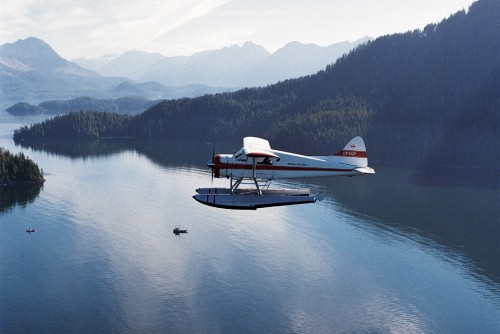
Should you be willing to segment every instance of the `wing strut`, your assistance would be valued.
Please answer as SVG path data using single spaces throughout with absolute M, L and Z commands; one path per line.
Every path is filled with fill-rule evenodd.
M 262 195 L 262 192 L 258 183 L 256 175 L 256 158 L 252 156 L 252 175 L 251 179 L 252 179 L 256 187 L 257 193 L 258 195 Z M 243 177 L 239 178 L 233 183 L 233 178 L 231 173 L 230 178 L 230 193 L 233 194 L 235 192 L 242 182 L 244 178 Z
M 259 185 L 256 178 L 256 158 L 254 157 L 252 157 L 252 175 L 254 182 L 255 183 L 258 195 L 262 195 L 262 193 L 259 187 Z

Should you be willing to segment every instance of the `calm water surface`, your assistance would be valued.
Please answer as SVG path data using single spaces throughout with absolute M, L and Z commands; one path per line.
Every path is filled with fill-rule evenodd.
M 293 182 L 295 186 L 311 186 L 323 194 L 324 200 L 313 204 L 246 211 L 222 210 L 201 205 L 191 198 L 197 187 L 211 185 L 210 175 L 204 164 L 210 158 L 212 147 L 205 143 L 150 142 L 146 143 L 111 141 L 50 146 L 40 150 L 16 147 L 12 140 L 13 130 L 29 120 L 6 118 L 0 125 L 0 145 L 15 153 L 22 150 L 43 168 L 47 182 L 41 189 L 0 190 L 0 333 L 180 332 L 185 333 L 287 332 L 310 333 L 352 332 L 381 333 L 500 333 L 500 226 L 498 172 L 477 186 L 462 182 L 460 173 L 440 183 L 429 184 L 414 170 L 375 166 L 377 174 L 372 177 L 315 179 Z M 177 237 L 171 231 L 179 225 L 190 233 Z M 214 186 L 226 186 L 226 180 L 214 180 Z M 25 232 L 26 227 L 35 227 L 37 232 L 30 235 Z M 239 142 L 220 150 L 238 149 Z

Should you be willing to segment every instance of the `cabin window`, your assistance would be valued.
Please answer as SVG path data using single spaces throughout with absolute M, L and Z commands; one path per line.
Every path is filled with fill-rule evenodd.
M 272 162 L 270 158 L 269 157 L 265 157 L 265 158 L 258 162 L 257 163 L 257 164 L 268 165 L 272 165 Z

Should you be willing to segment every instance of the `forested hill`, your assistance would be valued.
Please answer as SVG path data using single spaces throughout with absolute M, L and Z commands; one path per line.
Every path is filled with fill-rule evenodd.
M 500 108 L 500 0 L 478 0 L 467 10 L 452 15 L 438 24 L 431 24 L 420 30 L 381 37 L 357 48 L 317 74 L 283 82 L 263 88 L 245 89 L 234 93 L 207 95 L 199 98 L 164 101 L 141 114 L 129 119 L 123 130 L 128 136 L 211 141 L 241 140 L 246 135 L 262 136 L 269 139 L 273 147 L 311 154 L 330 154 L 342 147 L 351 136 L 360 135 L 366 139 L 370 159 L 387 162 L 468 165 L 497 168 L 499 164 Z
M 407 159 L 416 154 L 435 163 L 469 163 L 484 166 L 488 163 L 500 162 L 498 155 L 492 159 L 492 152 L 500 152 L 500 0 L 481 0 L 472 4 L 468 12 L 460 11 L 439 24 L 429 24 L 422 30 L 382 37 L 363 48 L 359 48 L 313 78 L 314 85 L 318 90 L 324 87 L 323 96 L 351 94 L 364 97 L 373 107 L 376 113 L 367 135 L 370 146 L 376 144 L 377 155 L 386 159 L 394 152 L 392 147 L 398 147 L 399 154 L 408 154 Z

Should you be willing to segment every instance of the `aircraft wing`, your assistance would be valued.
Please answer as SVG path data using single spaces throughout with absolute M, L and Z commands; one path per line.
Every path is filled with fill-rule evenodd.
M 243 150 L 245 155 L 249 157 L 261 157 L 280 158 L 272 152 L 269 142 L 267 140 L 255 137 L 245 137 L 243 141 Z

